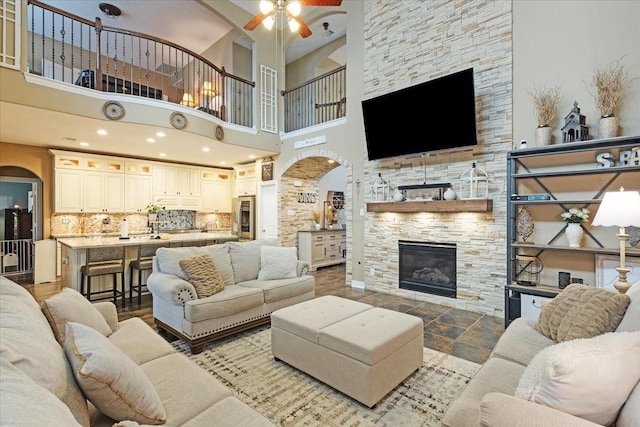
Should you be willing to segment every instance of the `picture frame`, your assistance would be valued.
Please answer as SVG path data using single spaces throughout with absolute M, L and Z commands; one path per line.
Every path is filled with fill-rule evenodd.
M 606 255 L 596 254 L 595 258 L 596 262 L 596 287 L 617 291 L 613 285 L 618 278 L 618 272 L 614 269 L 620 265 L 620 257 L 617 255 Z M 632 285 L 640 282 L 640 257 L 630 256 L 625 256 L 625 266 L 631 270 L 627 275 L 627 282 Z
M 264 163 L 262 164 L 261 173 L 261 177 L 262 181 L 268 181 L 273 180 L 273 164 L 274 163 L 270 162 L 268 163 Z

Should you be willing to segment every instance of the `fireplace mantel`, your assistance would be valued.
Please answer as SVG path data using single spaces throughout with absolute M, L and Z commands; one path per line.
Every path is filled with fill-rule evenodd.
M 490 212 L 493 208 L 493 204 L 491 199 L 466 199 L 464 200 L 458 200 L 446 201 L 442 200 L 434 201 L 415 201 L 393 202 L 371 202 L 367 203 L 367 212 L 372 212 L 376 213 L 381 212 L 411 213 L 418 212 Z

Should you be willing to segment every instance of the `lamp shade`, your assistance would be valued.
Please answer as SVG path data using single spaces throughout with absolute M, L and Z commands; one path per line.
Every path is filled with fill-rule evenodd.
M 606 192 L 598 210 L 592 223 L 595 226 L 615 226 L 619 227 L 640 226 L 640 193 L 637 191 L 624 191 L 622 188 L 620 191 L 610 192 Z
M 192 95 L 188 93 L 184 93 L 183 95 L 182 102 L 181 100 L 180 104 L 186 107 L 194 107 L 195 105 L 195 103 Z

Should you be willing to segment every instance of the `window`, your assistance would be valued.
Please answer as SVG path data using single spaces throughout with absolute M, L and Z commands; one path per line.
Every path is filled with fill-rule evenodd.
M 260 129 L 268 132 L 277 133 L 277 102 L 278 98 L 277 81 L 277 71 L 261 65 L 260 70 L 260 87 L 261 107 L 260 112 L 261 118 L 260 125 Z

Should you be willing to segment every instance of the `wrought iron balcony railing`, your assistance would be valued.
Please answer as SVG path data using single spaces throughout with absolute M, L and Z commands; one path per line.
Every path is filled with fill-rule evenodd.
M 255 83 L 232 75 L 196 53 L 165 40 L 145 34 L 104 26 L 99 17 L 93 22 L 34 0 L 29 0 L 28 15 L 29 71 L 52 79 L 106 92 L 121 93 L 176 103 L 212 114 L 224 121 L 247 127 L 253 127 L 253 112 Z

